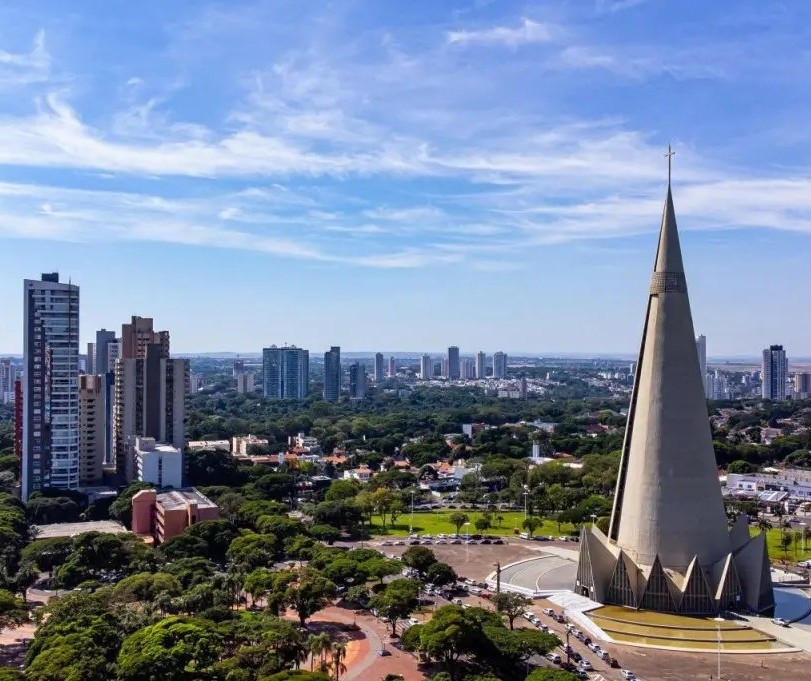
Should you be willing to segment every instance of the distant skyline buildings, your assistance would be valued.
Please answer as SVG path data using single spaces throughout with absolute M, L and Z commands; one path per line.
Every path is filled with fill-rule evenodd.
M 324 354 L 324 379 L 323 398 L 327 401 L 337 401 L 340 397 L 342 381 L 341 350 L 340 346 L 332 346 L 331 349 Z
M 309 351 L 293 346 L 263 348 L 263 393 L 265 397 L 281 399 L 301 399 L 307 396 L 309 389 Z
M 380 352 L 375 353 L 374 368 L 374 382 L 379 383 L 384 380 L 384 355 Z
M 486 353 L 483 351 L 479 351 L 476 356 L 476 360 L 475 373 L 477 379 L 484 379 L 486 376 L 486 365 L 487 367 L 486 358 Z
M 14 385 L 17 374 L 16 366 L 12 362 L 10 358 L 2 358 L 0 361 L 0 404 L 7 404 L 14 401 Z
M 493 377 L 496 379 L 502 379 L 506 378 L 507 372 L 507 354 L 503 352 L 499 351 L 493 354 Z
M 349 393 L 350 399 L 360 400 L 365 398 L 367 389 L 367 378 L 365 364 L 358 362 L 353 362 L 349 367 Z
M 783 345 L 772 345 L 762 351 L 762 398 L 771 400 L 780 401 L 787 399 L 788 360 Z
M 427 354 L 423 354 L 420 359 L 420 366 L 419 370 L 421 380 L 427 380 L 433 378 L 433 361 L 431 356 Z
M 456 380 L 460 378 L 460 354 L 458 346 L 450 346 L 448 349 L 447 359 L 448 363 L 447 372 L 447 377 L 451 380 Z

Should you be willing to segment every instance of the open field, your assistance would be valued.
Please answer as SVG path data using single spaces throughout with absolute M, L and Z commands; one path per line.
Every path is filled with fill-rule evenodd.
M 456 529 L 449 519 L 450 515 L 455 512 L 463 512 L 468 516 L 470 525 L 460 529 L 461 534 L 468 532 L 472 534 L 480 532 L 475 529 L 475 521 L 483 515 L 485 511 L 461 511 L 427 511 L 413 512 L 413 532 L 421 534 L 455 534 Z M 493 527 L 485 531 L 486 534 L 499 535 L 512 535 L 524 531 L 521 527 L 524 517 L 523 511 L 503 511 L 491 513 Z M 399 515 L 394 525 L 389 524 L 383 529 L 379 516 L 374 515 L 371 530 L 372 534 L 409 535 L 410 514 Z M 550 520 L 545 520 L 542 526 L 537 529 L 534 534 L 559 536 L 568 534 L 574 527 L 571 523 L 562 523 L 559 530 L 557 522 Z M 500 515 L 501 519 L 500 525 L 497 520 Z
M 789 562 L 795 562 L 808 559 L 811 559 L 811 527 L 806 528 L 805 552 L 803 551 L 802 540 L 791 544 L 786 552 L 781 545 L 781 539 L 782 533 L 779 528 L 775 528 L 767 530 L 767 541 L 770 559 L 774 562 L 785 559 Z M 754 529 L 751 534 L 755 534 L 760 530 Z M 793 535 L 797 532 L 786 531 Z

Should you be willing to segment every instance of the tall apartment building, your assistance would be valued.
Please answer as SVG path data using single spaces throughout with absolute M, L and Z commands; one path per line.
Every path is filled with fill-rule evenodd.
M 79 287 L 69 283 L 60 283 L 58 273 L 42 274 L 41 280 L 24 280 L 24 377 L 22 387 L 22 499 L 26 501 L 31 493 L 44 487 L 75 489 L 79 488 Z
M 309 354 L 307 350 L 300 349 L 295 347 L 272 347 L 263 349 L 263 366 L 264 396 L 270 398 L 285 399 L 296 398 L 300 399 L 307 396 L 309 384 Z
M 340 346 L 332 346 L 331 349 L 324 354 L 324 383 L 323 398 L 328 401 L 337 401 L 340 397 L 342 378 L 342 374 L 340 350 Z
M 0 404 L 8 404 L 14 401 L 14 389 L 17 374 L 15 365 L 12 363 L 10 358 L 0 359 Z
M 794 374 L 794 389 L 793 394 L 795 399 L 808 399 L 811 395 L 811 373 L 805 372 L 798 372 Z
M 350 399 L 362 399 L 366 397 L 367 379 L 365 365 L 358 362 L 353 362 L 349 368 L 349 387 Z
M 122 347 L 121 358 L 144 358 L 146 354 L 146 347 L 150 345 L 156 345 L 160 347 L 161 357 L 169 358 L 170 337 L 168 331 L 154 331 L 152 318 L 145 318 L 137 316 L 132 316 L 131 323 L 122 325 L 122 333 L 121 337 Z
M 714 380 L 707 376 L 707 361 L 706 338 L 704 335 L 699 335 L 696 339 L 696 348 L 699 360 L 699 366 L 703 383 L 705 390 L 705 397 L 710 398 L 712 397 L 710 393 L 715 391 L 713 390 Z
M 423 354 L 420 359 L 420 376 L 422 380 L 427 380 L 433 378 L 433 364 L 431 356 L 427 354 Z
M 161 343 L 144 345 L 145 358 L 126 357 L 119 359 L 116 366 L 115 388 L 114 425 L 115 431 L 114 444 L 116 472 L 128 482 L 135 478 L 133 448 L 135 437 L 151 437 L 159 442 L 169 444 L 181 450 L 185 448 L 185 426 L 186 402 L 190 392 L 190 372 L 188 360 L 167 358 L 163 354 L 169 350 Z
M 378 383 L 382 382 L 384 378 L 384 357 L 382 353 L 379 352 L 375 354 L 374 371 L 374 381 Z
M 101 329 L 96 331 L 96 340 L 94 344 L 94 356 L 93 371 L 87 373 L 104 374 L 110 372 L 114 372 L 115 367 L 114 360 L 111 364 L 111 353 L 116 359 L 121 354 L 117 347 L 118 341 L 115 332 L 104 329 Z M 116 345 L 115 349 L 111 352 L 111 345 Z
M 440 376 L 445 377 L 443 378 L 448 378 L 450 374 L 449 371 L 449 361 L 448 357 L 443 357 L 440 362 Z
M 476 379 L 482 379 L 486 378 L 486 355 L 484 351 L 479 351 L 476 356 Z
M 393 379 L 396 375 L 396 361 L 394 357 L 390 355 L 388 362 L 388 377 Z
M 504 379 L 507 375 L 507 357 L 506 353 L 500 351 L 493 354 L 493 377 L 497 379 Z
M 773 345 L 762 351 L 762 398 L 772 400 L 785 400 L 787 391 L 788 361 L 782 345 Z
M 106 377 L 102 375 L 79 375 L 79 473 L 80 485 L 86 486 L 101 482 L 106 453 L 107 427 L 105 392 L 106 388 Z
M 93 373 L 99 375 L 103 383 L 103 396 L 105 421 L 104 462 L 108 467 L 112 466 L 115 458 L 113 448 L 114 431 L 115 369 L 116 361 L 122 353 L 122 343 L 116 336 L 114 331 L 101 329 L 96 331 L 96 340 L 94 346 L 94 352 Z
M 466 380 L 470 380 L 475 378 L 475 364 L 473 358 L 462 358 L 460 361 L 460 374 L 462 379 Z
M 234 360 L 233 367 L 233 376 L 235 377 L 242 373 L 244 373 L 245 369 L 245 365 L 244 360 L 238 357 L 238 358 Z
M 459 348 L 456 346 L 450 346 L 448 349 L 448 371 L 447 376 L 452 380 L 460 379 L 460 365 Z

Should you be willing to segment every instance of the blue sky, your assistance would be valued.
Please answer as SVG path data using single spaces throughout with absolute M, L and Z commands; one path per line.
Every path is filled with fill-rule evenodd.
M 82 4 L 32 1 L 0 4 L 0 352 L 21 350 L 22 279 L 55 269 L 82 286 L 82 332 L 87 341 L 97 327 L 116 328 L 132 313 L 152 317 L 171 332 L 174 352 L 251 351 L 287 341 L 320 352 L 335 343 L 349 350 L 434 350 L 457 343 L 463 351 L 634 352 L 638 345 L 666 178 L 665 148 L 674 145 L 674 192 L 697 332 L 707 334 L 709 355 L 755 355 L 762 346 L 781 341 L 791 355 L 811 355 L 811 315 L 807 314 L 811 255 L 811 111 L 811 6 L 804 2 L 738 2 L 611 0 L 516 2 L 409 0 L 226 2 L 85 0 Z

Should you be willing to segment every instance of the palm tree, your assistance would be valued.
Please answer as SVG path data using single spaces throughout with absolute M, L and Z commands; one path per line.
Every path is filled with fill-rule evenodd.
M 332 645 L 330 637 L 325 631 L 319 634 L 309 636 L 306 643 L 306 647 L 311 656 L 311 670 L 313 672 L 316 656 L 320 657 L 320 668 L 325 668 L 325 656 L 331 651 Z
M 347 652 L 346 645 L 342 643 L 333 644 L 331 653 L 333 670 L 335 675 L 335 681 L 339 681 L 341 674 L 346 672 L 347 668 L 344 662 Z

